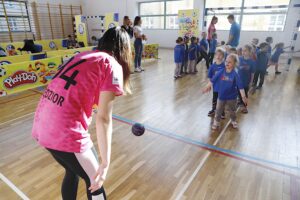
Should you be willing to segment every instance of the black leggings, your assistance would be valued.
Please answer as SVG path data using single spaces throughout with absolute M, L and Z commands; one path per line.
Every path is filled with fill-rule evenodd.
M 210 65 L 212 65 L 215 53 L 210 53 L 208 54 L 209 60 Z
M 106 199 L 106 195 L 103 187 L 96 191 L 92 193 L 90 191 L 88 188 L 90 187 L 91 183 L 90 179 L 87 173 L 89 173 L 82 166 L 77 158 L 78 154 L 66 152 L 56 151 L 58 150 L 47 149 L 58 163 L 65 168 L 65 174 L 62 185 L 61 190 L 63 200 L 76 200 L 77 194 L 78 185 L 79 181 L 79 177 L 80 177 L 85 180 L 86 186 L 87 198 L 88 200 L 92 200 L 92 196 L 96 197 L 97 196 L 101 197 L 102 195 L 104 199 Z M 91 149 L 91 150 L 98 161 L 97 154 L 94 148 Z
M 209 68 L 209 58 L 207 53 L 203 51 L 200 51 L 200 56 L 198 60 L 197 61 L 197 65 L 200 61 L 201 62 L 202 59 L 204 58 L 206 62 L 206 66 L 208 70 Z
M 255 86 L 257 86 L 258 78 L 259 80 L 259 85 L 261 88 L 264 82 L 264 79 L 266 71 L 267 70 L 257 70 L 254 75 L 253 84 Z

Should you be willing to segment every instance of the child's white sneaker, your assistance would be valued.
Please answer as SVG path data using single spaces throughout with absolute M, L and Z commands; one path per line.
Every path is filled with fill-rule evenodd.
M 238 123 L 236 121 L 232 121 L 231 124 L 232 124 L 233 128 L 237 129 L 238 127 Z
M 217 122 L 215 119 L 212 126 L 212 130 L 215 130 L 219 128 L 220 124 L 220 122 Z

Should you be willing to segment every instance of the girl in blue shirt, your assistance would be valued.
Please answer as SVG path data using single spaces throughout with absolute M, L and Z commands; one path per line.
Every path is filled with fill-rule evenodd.
M 257 54 L 256 64 L 256 68 L 254 76 L 253 84 L 253 88 L 256 89 L 260 89 L 262 86 L 264 82 L 264 78 L 266 71 L 266 70 L 268 66 L 268 44 L 264 42 L 259 45 L 259 50 Z M 257 86 L 258 79 L 260 79 L 259 81 L 259 85 Z
M 189 44 L 189 39 L 188 37 L 184 37 L 184 59 L 181 69 L 181 74 L 187 74 L 187 71 L 189 58 L 188 53 L 189 55 L 189 47 L 188 42 Z
M 238 73 L 242 82 L 246 97 L 248 98 L 248 92 L 252 82 L 253 82 L 253 80 L 255 69 L 255 63 L 251 58 L 252 51 L 252 47 L 249 45 L 245 45 L 242 49 L 242 55 L 239 59 L 239 66 L 237 67 L 238 71 Z M 239 93 L 239 105 L 242 106 L 242 112 L 244 113 L 248 113 L 248 111 L 246 107 L 244 106 L 241 95 Z
M 269 66 L 271 65 L 275 65 L 275 74 L 277 75 L 282 73 L 278 70 L 279 65 L 278 67 L 278 64 L 279 58 L 282 53 L 287 53 L 287 51 L 283 51 L 285 50 L 283 49 L 290 48 L 290 46 L 286 47 L 284 47 L 284 43 L 279 43 L 277 44 L 276 44 L 274 48 L 275 50 L 275 51 L 271 56 L 269 64 Z
M 184 50 L 183 39 L 182 37 L 178 37 L 178 39 L 176 41 L 177 44 L 174 49 L 174 59 L 176 67 L 175 70 L 174 77 L 175 79 L 180 78 L 181 78 L 180 71 L 182 64 L 184 60 Z
M 234 129 L 238 127 L 236 119 L 236 101 L 238 94 L 238 90 L 239 88 L 244 103 L 247 104 L 247 98 L 244 91 L 243 86 L 238 74 L 235 69 L 239 64 L 239 57 L 235 54 L 229 54 L 226 60 L 225 69 L 220 71 L 212 78 L 208 84 L 203 90 L 204 93 L 209 92 L 213 85 L 217 85 L 218 91 L 218 98 L 215 118 L 212 127 L 213 130 L 217 129 L 220 125 L 221 116 L 224 111 L 226 104 L 229 108 L 231 121 L 231 123 Z
M 192 37 L 191 40 L 191 44 L 189 48 L 189 73 L 195 73 L 196 71 L 196 62 L 197 52 L 197 48 L 196 37 Z
M 215 63 L 213 63 L 210 67 L 208 72 L 208 76 L 209 80 L 212 80 L 213 78 L 219 71 L 224 69 L 225 67 L 224 59 L 225 55 L 225 51 L 221 49 L 218 48 L 216 51 L 215 58 Z M 218 94 L 218 90 L 217 85 L 214 84 L 213 87 L 213 93 L 212 106 L 212 110 L 208 112 L 208 116 L 211 116 L 215 114 L 215 112 L 217 104 Z M 225 117 L 225 113 L 222 114 L 223 118 Z

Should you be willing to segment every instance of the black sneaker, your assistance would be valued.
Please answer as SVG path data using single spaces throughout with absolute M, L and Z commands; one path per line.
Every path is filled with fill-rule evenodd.
M 256 89 L 260 90 L 262 87 L 263 86 L 257 86 Z
M 280 71 L 276 71 L 275 74 L 277 75 L 282 73 Z
M 212 110 L 208 112 L 208 116 L 211 116 L 215 114 L 215 110 Z

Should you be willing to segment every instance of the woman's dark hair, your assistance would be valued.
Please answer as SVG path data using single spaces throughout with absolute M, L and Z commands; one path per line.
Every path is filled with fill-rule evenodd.
M 214 20 L 218 20 L 219 19 L 215 16 L 213 16 L 211 20 L 211 24 L 212 24 Z
M 131 94 L 129 80 L 130 72 L 130 68 L 132 61 L 132 53 L 131 48 L 130 39 L 126 31 L 120 27 L 118 26 L 119 27 L 114 27 L 109 29 L 106 31 L 101 39 L 98 44 L 98 50 L 100 51 L 104 51 L 110 53 L 118 62 L 122 67 L 123 69 L 123 75 L 124 91 Z
M 183 40 L 183 38 L 182 37 L 178 37 L 176 41 L 177 44 L 181 43 Z
M 134 26 L 138 25 L 141 19 L 141 17 L 140 16 L 136 16 L 134 20 Z

